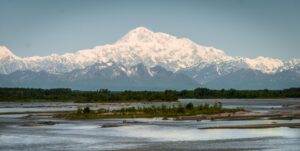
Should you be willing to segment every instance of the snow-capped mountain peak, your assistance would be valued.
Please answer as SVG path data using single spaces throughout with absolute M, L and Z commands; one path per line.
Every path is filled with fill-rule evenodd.
M 0 60 L 1 58 L 10 57 L 8 56 L 12 57 L 16 57 L 7 47 L 3 46 L 0 45 Z
M 288 62 L 292 65 L 300 65 L 300 59 L 293 59 Z
M 118 41 L 116 42 L 119 43 L 130 43 L 145 42 L 143 43 L 151 42 L 151 40 L 155 37 L 155 33 L 148 29 L 144 27 L 138 27 L 130 31 Z
M 179 38 L 175 36 L 160 32 L 155 32 L 143 27 L 139 27 L 130 31 L 119 40 L 114 43 L 95 47 L 91 49 L 80 50 L 74 53 L 66 53 L 62 55 L 54 54 L 47 56 L 35 56 L 23 58 L 15 55 L 8 49 L 4 46 L 0 46 L 0 74 L 7 74 L 5 75 L 0 75 L 0 86 L 20 86 L 34 83 L 39 80 L 44 82 L 49 80 L 48 86 L 54 87 L 61 86 L 65 87 L 65 84 L 61 85 L 61 81 L 69 81 L 70 87 L 74 83 L 73 88 L 86 89 L 93 89 L 101 87 L 106 88 L 119 89 L 121 84 L 126 80 L 128 88 L 146 88 L 147 85 L 153 85 L 152 89 L 157 89 L 158 84 L 165 88 L 193 88 L 200 84 L 206 86 L 217 86 L 217 88 L 236 88 L 230 84 L 242 82 L 240 84 L 246 88 L 285 88 L 293 86 L 299 86 L 300 82 L 300 59 L 296 59 L 289 61 L 285 61 L 261 56 L 253 59 L 228 55 L 221 50 L 215 48 L 200 45 L 187 38 Z M 24 80 L 24 76 L 32 78 L 32 81 Z M 20 80 L 20 84 L 16 84 L 16 77 Z M 134 82 L 136 87 L 131 87 Z M 245 83 L 247 80 L 251 81 Z M 252 84 L 256 86 L 251 87 Z
M 142 63 L 148 66 L 154 66 L 159 65 L 173 71 L 176 71 L 180 69 L 193 66 L 198 64 L 201 62 L 214 62 L 222 60 L 229 60 L 233 57 L 228 56 L 221 50 L 216 49 L 212 47 L 207 47 L 199 45 L 190 40 L 186 38 L 178 38 L 174 36 L 159 32 L 154 32 L 144 27 L 139 27 L 129 32 L 123 37 L 113 45 L 108 46 L 112 51 L 111 46 L 118 50 L 117 54 L 118 53 L 123 53 L 124 54 L 123 58 L 136 58 L 134 62 L 129 61 L 131 65 Z M 103 47 L 98 45 L 98 50 L 102 51 Z M 125 64 L 129 62 L 127 60 Z
M 249 66 L 252 69 L 258 70 L 263 72 L 264 73 L 273 73 L 277 71 L 279 69 L 284 66 L 284 62 L 282 60 L 259 56 L 260 57 L 258 57 L 254 59 L 250 59 L 246 58 L 245 61 Z
M 138 27 L 128 32 L 128 33 L 115 43 L 95 47 L 91 49 L 80 50 L 74 53 L 68 53 L 61 55 L 56 54 L 42 57 L 37 56 L 22 58 L 16 56 L 5 47 L 1 46 L 0 49 L 0 58 L 10 58 L 8 59 L 2 59 L 0 63 L 0 73 L 10 73 L 19 70 L 25 70 L 40 71 L 44 70 L 50 73 L 60 73 L 69 72 L 75 69 L 82 69 L 97 63 L 103 63 L 112 62 L 116 64 L 121 65 L 127 68 L 140 64 L 144 65 L 148 68 L 160 66 L 170 71 L 175 72 L 186 69 L 193 69 L 193 71 L 200 71 L 203 69 L 211 66 L 211 69 L 217 70 L 218 76 L 221 76 L 238 70 L 244 68 L 258 70 L 264 73 L 274 73 L 282 69 L 289 69 L 296 65 L 298 61 L 297 60 L 286 62 L 276 59 L 264 57 L 259 57 L 252 59 L 240 57 L 230 56 L 224 53 L 224 51 L 215 48 L 200 45 L 187 38 L 178 38 L 175 36 L 160 32 L 155 32 L 143 27 Z
M 120 44 L 130 44 L 134 45 L 139 44 L 145 44 L 145 45 L 154 43 L 159 44 L 167 44 L 167 43 L 177 39 L 175 36 L 172 36 L 164 33 L 158 32 L 154 32 L 144 27 L 138 27 L 130 31 L 124 36 L 119 40 L 115 43 Z
M 139 27 L 132 30 L 115 43 L 96 47 L 92 49 L 81 50 L 75 53 L 68 53 L 61 55 L 51 55 L 42 57 L 36 56 L 25 58 L 21 58 L 23 65 L 26 65 L 26 69 L 37 71 L 45 70 L 52 73 L 68 72 L 75 69 L 89 66 L 95 63 L 103 62 L 103 63 L 111 61 L 129 67 L 142 63 L 148 67 L 153 67 L 158 65 L 172 71 L 177 71 L 181 69 L 194 66 L 200 63 L 205 63 L 220 62 L 232 59 L 232 57 L 228 56 L 221 50 L 210 47 L 201 46 L 186 38 L 178 38 L 174 36 L 159 32 L 154 32 L 144 27 Z M 14 72 L 14 69 L 10 70 Z

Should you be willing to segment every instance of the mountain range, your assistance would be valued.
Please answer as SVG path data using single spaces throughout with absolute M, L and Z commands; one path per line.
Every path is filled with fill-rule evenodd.
M 130 31 L 119 40 L 114 43 L 101 46 L 97 46 L 91 49 L 80 50 L 74 53 L 68 53 L 60 55 L 56 54 L 45 56 L 19 57 L 12 53 L 9 49 L 4 46 L 0 46 L 0 87 L 36 87 L 47 88 L 68 87 L 81 90 L 92 90 L 106 88 L 113 90 L 134 90 L 191 89 L 198 87 L 205 87 L 217 89 L 227 88 L 242 89 L 281 89 L 300 86 L 300 59 L 295 59 L 287 61 L 260 56 L 254 59 L 243 57 L 227 55 L 224 51 L 215 48 L 200 45 L 186 38 L 180 38 L 164 33 L 158 32 L 154 32 L 144 27 L 139 27 Z

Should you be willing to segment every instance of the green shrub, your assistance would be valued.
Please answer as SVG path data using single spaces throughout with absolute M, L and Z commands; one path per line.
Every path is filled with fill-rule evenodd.
M 195 106 L 191 103 L 189 103 L 184 107 L 188 110 L 192 110 L 194 107 Z
M 91 112 L 90 108 L 89 107 L 85 107 L 83 110 L 83 114 L 87 114 Z

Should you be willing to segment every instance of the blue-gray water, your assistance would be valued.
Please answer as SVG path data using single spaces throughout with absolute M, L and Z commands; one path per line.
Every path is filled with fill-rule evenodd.
M 180 150 L 184 151 L 189 150 L 203 150 L 207 151 L 218 150 L 222 151 L 241 150 L 249 150 L 280 151 L 284 150 L 291 151 L 299 151 L 300 145 L 300 129 L 284 128 L 252 129 L 219 129 L 201 130 L 197 128 L 210 126 L 271 123 L 275 122 L 279 123 L 296 122 L 299 124 L 300 120 L 265 120 L 221 121 L 179 121 L 155 119 L 135 119 L 143 122 L 138 124 L 121 127 L 107 128 L 101 128 L 101 125 L 108 123 L 120 123 L 123 121 L 118 119 L 112 120 L 71 121 L 43 117 L 26 117 L 26 114 L 14 114 L 10 115 L 0 115 L 0 151 L 14 151 L 25 150 L 32 151 L 51 150 L 49 151 L 64 150 L 80 151 L 87 150 L 95 151 L 104 150 L 143 150 L 147 151 L 158 150 Z M 294 99 L 282 100 L 213 100 L 223 102 L 225 106 L 244 106 L 259 111 L 267 111 L 280 110 L 281 106 L 300 103 L 300 100 Z M 50 126 L 27 127 L 19 126 L 23 123 L 35 121 L 49 121 L 49 120 L 61 122 L 61 124 Z M 212 102 L 212 100 L 182 100 L 183 103 L 190 102 L 196 103 Z M 42 103 L 37 105 L 26 104 L 26 109 L 35 109 L 36 106 L 40 107 L 45 104 Z M 5 106 L 17 110 L 22 107 L 14 105 Z M 3 103 L 0 112 L 9 108 L 4 108 Z M 57 108 L 52 107 L 54 111 Z

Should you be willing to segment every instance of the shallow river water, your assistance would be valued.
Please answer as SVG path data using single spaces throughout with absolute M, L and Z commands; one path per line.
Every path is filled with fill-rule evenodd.
M 70 121 L 45 117 L 28 117 L 27 114 L 10 114 L 6 115 L 0 115 L 0 151 L 17 151 L 21 150 L 36 151 L 46 150 L 55 151 L 60 150 L 81 151 L 86 150 L 90 151 L 111 150 L 130 150 L 145 151 L 162 150 L 179 151 L 200 150 L 209 151 L 220 150 L 218 151 L 247 150 L 280 151 L 284 150 L 291 151 L 299 151 L 300 147 L 300 129 L 292 128 L 244 129 L 197 129 L 203 127 L 229 125 L 258 124 L 279 122 L 280 123 L 295 122 L 299 124 L 300 120 L 253 120 L 231 121 L 184 121 L 162 120 L 158 118 L 150 119 L 133 119 L 142 122 L 131 125 L 121 127 L 107 128 L 101 128 L 101 125 L 108 123 L 122 123 L 123 119 L 76 121 Z M 300 100 L 292 99 L 286 100 L 213 100 L 223 102 L 224 106 L 230 107 L 243 106 L 259 111 L 267 111 L 280 110 L 281 106 L 296 103 L 300 103 Z M 47 126 L 25 127 L 20 125 L 34 121 L 56 121 L 62 123 L 52 126 Z M 192 102 L 196 104 L 206 102 L 211 103 L 211 100 L 181 100 L 183 103 Z M 9 108 L 23 108 L 19 106 L 2 106 L 2 111 Z M 30 106 L 28 103 L 27 110 Z

